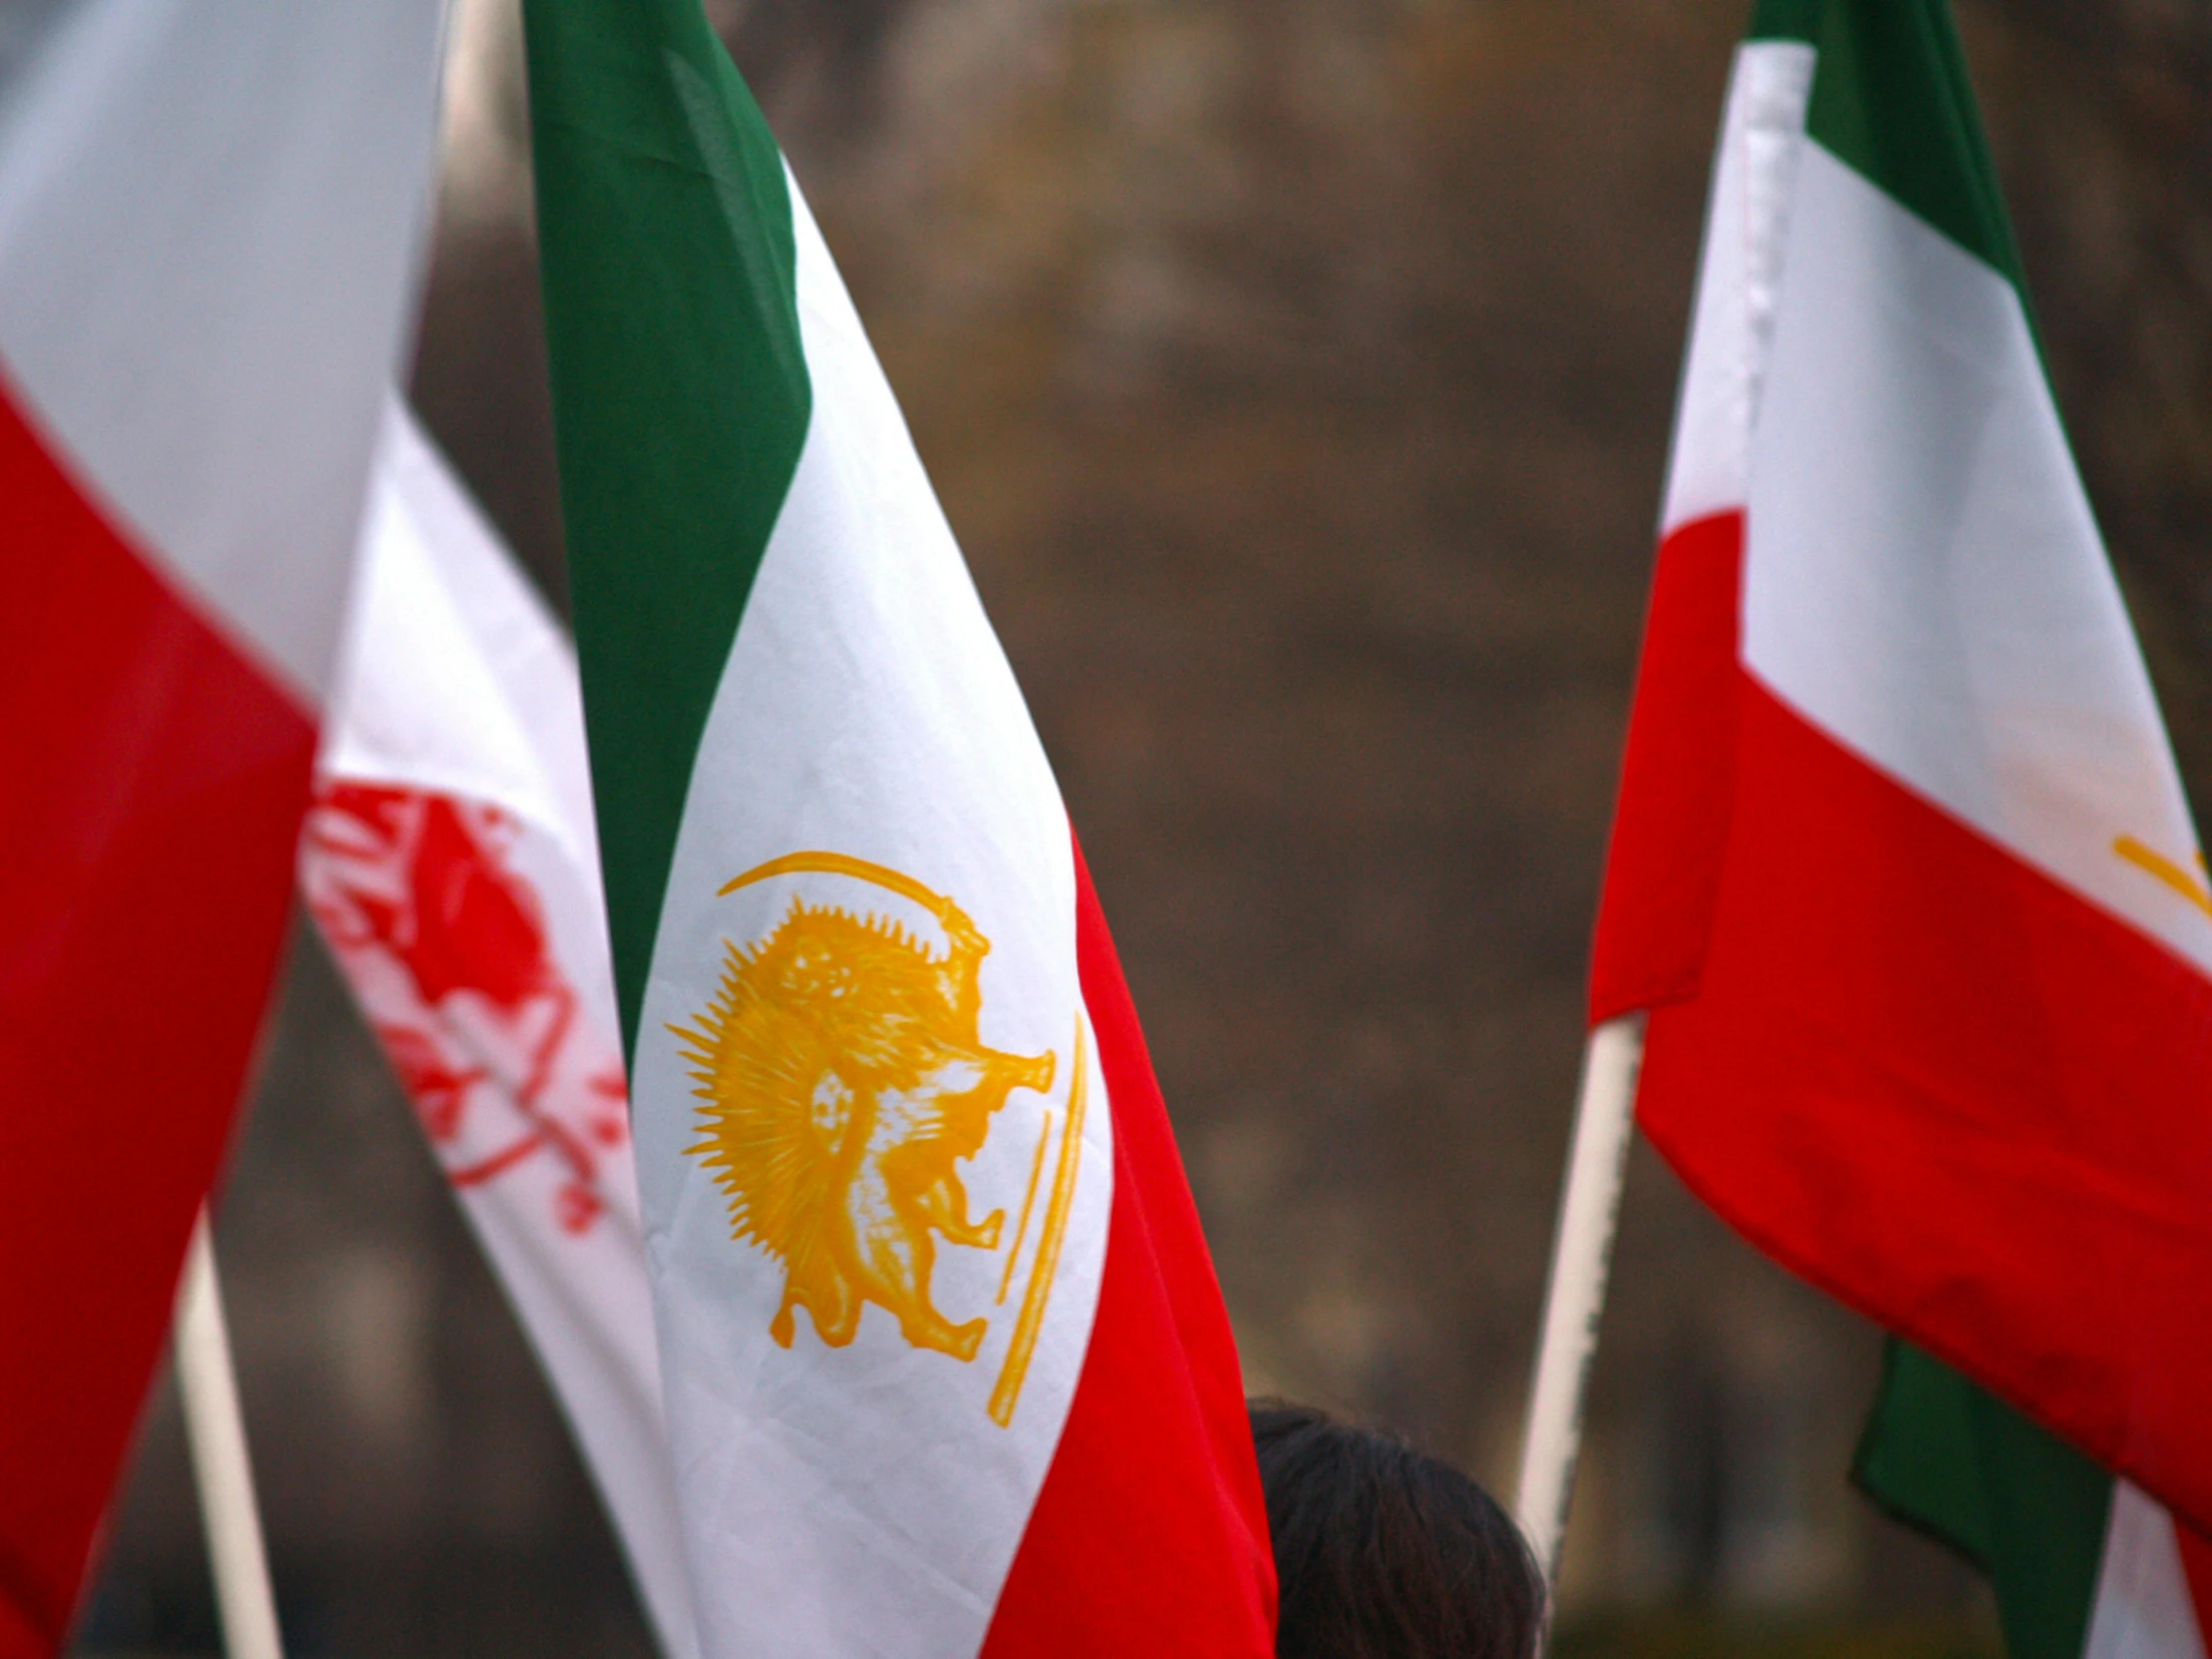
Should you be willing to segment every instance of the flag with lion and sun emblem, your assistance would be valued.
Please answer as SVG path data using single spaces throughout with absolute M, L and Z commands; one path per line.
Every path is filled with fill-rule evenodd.
M 703 1654 L 1265 1654 L 1274 1649 L 1271 1553 L 1231 1333 L 1132 1006 L 1043 750 L 850 300 L 775 141 L 695 0 L 527 0 L 526 15 L 548 334 L 576 624 L 647 1246 L 682 1518 Z

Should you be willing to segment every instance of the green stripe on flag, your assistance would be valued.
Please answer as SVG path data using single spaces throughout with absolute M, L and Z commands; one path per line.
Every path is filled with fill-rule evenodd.
M 1882 1388 L 1855 1459 L 1855 1479 L 1872 1498 L 1896 1516 L 1953 1546 L 1990 1575 L 2010 1659 L 2080 1659 L 2097 1588 L 2113 1483 L 2107 1472 L 2023 1415 L 1923 1352 L 1893 1340 L 1889 1346 Z
M 1809 135 L 1879 188 L 2023 288 L 2019 259 L 1981 127 L 1948 0 L 1759 0 L 1748 35 L 1755 39 L 1795 39 L 1811 43 L 1818 53 L 1808 118 Z
M 813 397 L 797 323 L 794 227 L 782 154 L 696 0 L 526 0 L 525 11 L 544 295 L 569 572 L 587 710 L 596 805 L 626 1051 L 634 1051 L 640 1004 L 697 748 L 752 585 L 799 460 Z
M 1757 0 L 1746 38 L 1750 40 L 1793 40 L 1812 43 L 1817 37 L 1821 17 L 1826 8 L 1826 0 Z

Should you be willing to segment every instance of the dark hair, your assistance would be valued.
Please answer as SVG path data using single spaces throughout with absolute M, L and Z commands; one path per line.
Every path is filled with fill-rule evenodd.
M 1450 1466 L 1379 1431 L 1337 1421 L 1318 1409 L 1256 1400 L 1250 1410 L 1279 1578 L 1279 1659 L 1534 1659 L 1547 1601 L 1542 1577 L 1519 1529 L 1479 1485 Z

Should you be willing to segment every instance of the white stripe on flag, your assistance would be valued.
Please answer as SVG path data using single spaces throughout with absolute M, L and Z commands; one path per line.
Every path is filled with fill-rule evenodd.
M 629 1138 L 574 651 L 412 418 L 395 401 L 386 418 L 347 633 L 301 853 L 301 887 L 323 935 L 413 1098 L 420 1120 L 560 1398 L 610 1512 L 668 1659 L 696 1659 L 697 1643 L 679 1530 Z
M 433 156 L 438 0 L 272 5 L 240 0 L 76 0 L 26 24 L 0 95 L 0 358 L 46 432 L 137 545 L 206 604 L 261 666 L 313 709 L 326 685 L 381 401 L 403 343 Z
M 1747 498 L 1750 436 L 1767 365 L 1780 282 L 1783 242 L 1815 59 L 1811 48 L 1796 42 L 1758 42 L 1741 47 L 1735 60 L 1716 158 L 1689 344 L 1686 351 L 1661 526 L 1662 533 L 1698 518 L 1743 507 Z
M 2115 1480 L 2105 1549 L 2082 1659 L 2206 1659 L 2206 1648 L 2176 1541 L 2174 1523 L 2164 1508 L 2128 1481 Z
M 1797 171 L 1779 322 L 1752 454 L 1743 652 L 1751 671 L 1824 731 L 2005 848 L 2164 943 L 2202 970 L 2212 970 L 2212 915 L 2116 848 L 2124 836 L 2178 872 L 2194 873 L 2197 843 L 2145 670 L 2062 432 L 2017 292 L 2001 275 L 1927 225 L 1816 143 L 1805 144 Z

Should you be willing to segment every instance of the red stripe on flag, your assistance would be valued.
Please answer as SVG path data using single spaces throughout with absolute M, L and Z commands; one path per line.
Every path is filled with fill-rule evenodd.
M 1113 1113 L 1115 1179 L 1108 1247 L 1089 1347 L 1060 1441 L 1002 1593 L 982 1652 L 988 1659 L 1194 1655 L 1263 1659 L 1274 1652 L 1275 1589 L 1269 1531 L 1232 1333 L 1133 1004 L 1078 845 L 1077 947 L 1082 988 Z
M 1638 1107 L 1642 1125 L 1696 1192 L 1755 1243 L 1810 1280 L 1998 1392 L 2204 1527 L 2212 1518 L 2212 983 L 2165 949 L 2023 863 L 1835 743 L 1746 675 L 1734 696 L 1738 777 L 1722 881 L 1697 996 L 1653 1013 Z
M 1593 1025 L 1634 1010 L 1660 1006 L 1695 993 L 1721 875 L 1733 789 L 1743 513 L 1733 510 L 1687 523 L 1664 538 L 1659 549 L 1592 957 L 1591 1016 Z
M 93 1540 L 161 1351 L 189 1229 L 219 1164 L 283 931 L 292 849 L 315 740 L 311 723 L 129 550 L 67 477 L 3 390 L 0 394 L 0 534 L 6 549 L 0 671 L 0 1659 L 33 1659 L 62 1649 Z

